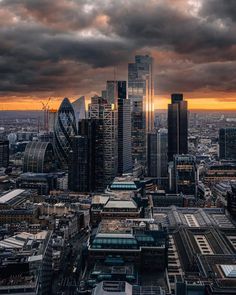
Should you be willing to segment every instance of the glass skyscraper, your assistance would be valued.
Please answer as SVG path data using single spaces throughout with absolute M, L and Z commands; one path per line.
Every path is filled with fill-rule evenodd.
M 64 98 L 57 113 L 55 121 L 54 130 L 54 147 L 57 158 L 61 167 L 64 168 L 68 168 L 69 158 L 69 154 L 72 149 L 72 137 L 76 135 L 77 133 L 76 123 L 74 111 L 72 106 L 68 98 Z
M 108 103 L 106 100 L 101 97 L 95 96 L 91 98 L 91 102 L 89 105 L 89 109 L 88 114 L 90 119 L 95 119 L 99 120 L 102 132 L 102 138 L 103 160 L 103 164 L 104 188 L 112 182 L 117 173 L 118 161 L 118 150 L 117 139 L 118 135 L 117 126 L 117 110 L 113 108 L 112 104 Z
M 168 161 L 173 161 L 173 156 L 176 154 L 188 154 L 188 117 L 187 102 L 183 100 L 183 94 L 171 94 L 171 104 L 168 105 Z
M 236 160 L 236 128 L 232 128 L 234 127 L 230 128 L 221 128 L 219 131 L 219 153 L 220 159 L 231 160 Z
M 72 103 L 72 106 L 74 110 L 76 122 L 76 126 L 78 126 L 79 119 L 80 120 L 85 119 L 86 117 L 85 101 L 85 97 L 83 96 L 82 96 L 76 100 Z
M 148 133 L 148 145 L 147 170 L 148 176 L 158 178 L 158 182 L 160 179 L 160 184 L 162 178 L 167 178 L 168 159 L 167 158 L 167 148 L 168 144 L 167 142 L 168 138 L 167 133 L 167 129 L 162 128 L 157 131 L 154 131 L 150 133 Z
M 153 129 L 153 76 L 152 78 L 153 60 L 151 56 L 145 55 L 136 55 L 135 58 L 135 63 L 128 63 L 128 97 L 131 102 L 131 119 L 132 141 L 132 154 L 133 162 L 136 160 L 146 167 L 146 157 L 147 133 Z

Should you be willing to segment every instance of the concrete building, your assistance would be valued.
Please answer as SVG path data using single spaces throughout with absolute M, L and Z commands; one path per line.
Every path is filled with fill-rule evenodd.
M 0 246 L 2 250 L 0 254 L 0 294 L 15 294 L 44 295 L 51 294 L 52 263 L 51 232 L 49 231 L 42 231 L 35 235 L 24 232 L 0 241 Z

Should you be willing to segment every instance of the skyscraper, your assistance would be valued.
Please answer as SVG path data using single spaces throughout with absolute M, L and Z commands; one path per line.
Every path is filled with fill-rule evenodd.
M 219 155 L 220 159 L 231 160 L 236 160 L 236 128 L 221 128 L 219 131 Z
M 80 120 L 85 119 L 86 117 L 85 102 L 85 98 L 86 97 L 82 96 L 76 100 L 72 103 L 72 106 L 74 110 L 76 123 L 76 126 L 78 126 L 79 119 Z
M 81 136 L 77 135 L 77 136 L 72 137 L 72 149 L 70 152 L 69 162 L 68 177 L 68 188 L 73 191 L 84 192 L 90 192 L 89 179 L 89 167 L 88 144 L 88 138 L 85 136 Z
M 188 121 L 187 106 L 187 102 L 183 100 L 183 94 L 171 94 L 171 104 L 168 105 L 168 161 L 173 161 L 173 156 L 176 154 L 188 154 Z
M 150 133 L 148 133 L 148 141 L 147 166 L 147 170 L 148 176 L 157 178 L 161 181 L 162 178 L 166 178 L 167 176 L 168 165 L 167 150 L 168 143 L 167 129 L 162 128 L 164 129 L 159 129 L 158 131 L 154 131 Z
M 7 168 L 9 164 L 9 141 L 7 140 L 0 140 L 0 167 L 2 167 Z
M 188 195 L 195 195 L 196 197 L 197 179 L 197 172 L 196 159 L 194 156 L 190 155 L 174 155 L 173 161 L 174 165 L 173 169 L 174 169 L 173 173 L 174 179 L 173 184 L 174 182 L 175 192 L 177 193 L 181 193 Z
M 132 168 L 133 166 L 132 162 L 131 145 L 131 125 L 130 100 L 128 99 L 122 98 L 118 98 L 118 173 L 121 174 L 125 173 L 132 172 Z
M 104 184 L 104 171 L 103 167 L 104 163 L 103 158 L 104 153 L 103 150 L 103 136 L 101 120 L 97 119 L 83 119 L 79 121 L 78 132 L 78 136 L 73 137 L 72 142 L 72 150 L 70 156 L 68 179 L 69 189 L 74 191 L 85 192 L 103 191 L 105 187 Z
M 96 119 L 100 120 L 102 130 L 103 150 L 103 165 L 104 185 L 105 187 L 112 182 L 113 178 L 117 175 L 118 159 L 118 153 L 117 138 L 118 134 L 117 129 L 117 110 L 113 109 L 112 105 L 107 102 L 107 100 L 97 96 L 91 97 L 91 102 L 89 105 L 89 119 Z
M 132 141 L 132 154 L 133 162 L 136 160 L 140 162 L 144 167 L 146 164 L 146 143 L 147 145 L 146 137 L 147 133 L 153 129 L 153 76 L 152 78 L 153 60 L 151 56 L 145 55 L 136 55 L 135 58 L 135 63 L 128 63 L 128 97 L 131 102 L 131 119 Z
M 72 149 L 72 140 L 71 138 L 77 134 L 76 124 L 74 111 L 72 106 L 68 98 L 64 98 L 61 104 L 57 113 L 54 128 L 54 147 L 56 155 L 61 167 L 66 169 L 68 167 L 69 159 L 69 154 Z
M 127 92 L 126 81 L 116 80 L 108 80 L 106 84 L 106 92 L 103 92 L 103 94 L 105 94 L 103 98 L 107 99 L 108 103 L 114 104 L 117 105 L 117 99 L 119 98 L 126 99 L 127 97 Z

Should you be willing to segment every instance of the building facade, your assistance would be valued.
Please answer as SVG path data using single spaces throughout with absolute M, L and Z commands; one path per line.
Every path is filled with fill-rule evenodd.
M 197 183 L 197 173 L 196 160 L 194 156 L 190 155 L 174 155 L 174 176 L 175 192 L 178 193 L 182 193 L 186 195 L 196 195 Z
M 1 140 L 0 143 L 0 167 L 4 167 L 4 168 L 8 167 L 9 163 L 9 141 L 7 140 Z
M 236 160 L 236 128 L 221 128 L 219 131 L 219 155 L 220 159 L 231 160 Z
M 73 108 L 68 98 L 64 98 L 57 113 L 54 128 L 54 147 L 57 158 L 61 167 L 66 169 L 68 168 L 69 158 L 69 152 L 71 151 L 72 147 L 72 142 L 71 138 L 77 134 L 77 132 L 75 116 Z
M 125 173 L 132 172 L 132 168 L 133 166 L 132 162 L 131 145 L 131 118 L 130 99 L 118 98 L 118 173 L 121 174 Z
M 97 96 L 91 98 L 91 104 L 89 104 L 89 119 L 95 119 L 99 120 L 100 128 L 102 139 L 100 142 L 102 144 L 103 158 L 103 165 L 102 165 L 104 181 L 104 188 L 112 182 L 117 173 L 118 163 L 118 148 L 117 144 L 118 140 L 117 121 L 117 110 L 113 109 L 112 105 L 107 102 L 107 100 Z
M 176 93 L 171 95 L 171 104 L 168 105 L 168 161 L 173 161 L 173 156 L 176 154 L 188 154 L 188 119 L 187 106 L 187 102 L 183 100 L 183 94 L 176 94 Z
M 48 142 L 40 142 L 32 141 L 27 144 L 24 154 L 23 167 L 23 172 L 43 173 L 47 173 L 52 172 L 55 168 L 55 160 L 53 148 L 52 144 Z
M 148 158 L 147 165 L 147 170 L 148 176 L 157 178 L 160 180 L 167 177 L 168 162 L 167 155 L 168 138 L 167 133 L 167 129 L 162 129 L 149 133 L 148 134 L 148 145 L 147 160 Z
M 77 99 L 73 102 L 72 101 L 72 106 L 74 110 L 76 123 L 76 126 L 78 126 L 79 119 L 80 120 L 85 119 L 86 117 L 85 101 L 85 97 L 83 96 L 81 96 L 81 97 Z
M 128 97 L 131 102 L 131 113 L 132 147 L 132 153 L 133 163 L 136 161 L 140 162 L 143 166 L 146 166 L 146 132 L 153 130 L 153 96 L 154 92 L 153 87 L 153 76 L 152 78 L 153 61 L 152 57 L 148 56 L 136 55 L 134 63 L 128 63 Z

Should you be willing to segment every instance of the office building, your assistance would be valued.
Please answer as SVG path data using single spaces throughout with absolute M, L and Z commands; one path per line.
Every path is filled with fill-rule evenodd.
M 130 99 L 118 98 L 118 173 L 121 174 L 125 173 L 132 172 L 132 168 L 133 166 L 132 162 L 131 145 L 131 122 L 130 103 Z
M 103 185 L 103 189 L 112 182 L 117 173 L 118 165 L 118 147 L 117 143 L 118 141 L 117 118 L 117 110 L 112 108 L 112 105 L 107 102 L 107 100 L 97 96 L 91 98 L 91 102 L 89 105 L 89 119 L 95 119 L 99 120 L 100 128 L 102 139 L 98 141 L 102 144 L 103 158 L 103 164 L 100 168 L 103 169 L 103 174 L 104 180 Z
M 176 94 L 176 93 L 171 95 L 171 104 L 168 105 L 168 161 L 173 161 L 173 156 L 176 154 L 188 154 L 188 121 L 187 106 L 187 102 L 183 100 L 183 94 Z
M 69 166 L 68 175 L 68 185 L 69 189 L 73 191 L 84 192 L 89 192 L 91 189 L 89 185 L 89 180 L 90 182 L 89 175 L 90 177 L 89 168 L 89 142 L 88 137 L 78 135 L 72 138 L 72 149 L 70 152 Z
M 27 144 L 24 154 L 23 165 L 23 172 L 44 173 L 46 173 L 51 172 L 55 170 L 55 160 L 53 148 L 52 144 L 48 142 L 42 142 L 32 141 Z
M 221 128 L 219 131 L 219 155 L 220 159 L 231 160 L 236 160 L 236 128 Z
M 175 193 L 182 193 L 186 195 L 192 195 L 196 196 L 197 182 L 197 171 L 196 160 L 194 156 L 190 155 L 174 155 L 174 182 L 173 180 L 174 185 Z
M 0 140 L 0 168 L 2 167 L 7 168 L 9 164 L 9 141 L 7 140 Z
M 26 189 L 30 189 L 37 190 L 38 195 L 45 195 L 49 194 L 51 190 L 53 190 L 57 188 L 57 181 L 58 175 L 53 173 L 33 173 L 30 172 L 26 173 L 22 173 L 16 180 L 16 186 L 17 188 Z
M 117 105 L 117 99 L 119 98 L 126 99 L 127 97 L 127 92 L 126 81 L 116 80 L 108 80 L 106 86 L 106 93 L 103 92 L 104 97 L 103 98 L 107 99 L 108 103 L 112 104 Z
M 77 99 L 73 102 L 72 101 L 72 106 L 74 110 L 75 118 L 76 122 L 76 126 L 78 126 L 79 119 L 80 120 L 85 119 L 86 117 L 85 101 L 85 97 L 83 96 L 81 96 L 81 97 Z
M 68 168 L 69 158 L 69 152 L 71 151 L 72 147 L 72 142 L 71 138 L 77 134 L 77 132 L 75 116 L 73 108 L 68 98 L 64 98 L 57 113 L 54 128 L 54 147 L 57 158 L 59 162 L 59 164 L 62 168 L 66 169 Z
M 213 184 L 224 181 L 236 180 L 236 164 L 234 163 L 222 163 L 220 164 L 213 164 L 208 166 L 204 175 L 204 182 L 210 186 Z
M 148 133 L 147 158 L 147 172 L 148 176 L 157 178 L 161 182 L 162 179 L 166 179 L 167 177 L 168 162 L 167 155 L 168 137 L 167 133 L 167 129 L 164 129 L 164 128 L 157 131 L 154 131 L 150 133 Z
M 167 232 L 160 226 L 156 223 L 148 220 L 138 219 L 125 220 L 121 219 L 104 219 L 100 224 L 95 235 L 91 236 L 88 245 L 88 263 L 91 265 L 100 261 L 104 263 L 108 258 L 114 261 L 118 259 L 123 261 L 125 263 L 129 262 L 134 264 L 138 268 L 150 271 L 163 271 L 167 265 L 167 253 L 168 247 Z
M 136 161 L 140 162 L 143 166 L 146 166 L 146 133 L 153 129 L 153 82 L 152 72 L 153 66 L 153 60 L 151 56 L 145 55 L 136 55 L 134 63 L 128 63 L 128 97 L 131 102 L 131 113 L 132 147 L 132 153 L 133 163 Z

